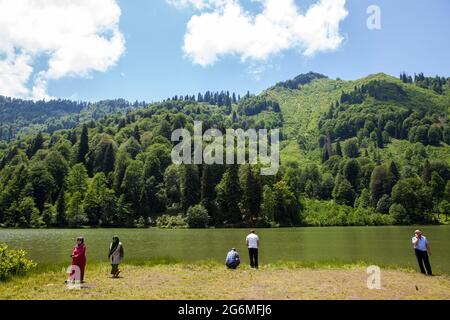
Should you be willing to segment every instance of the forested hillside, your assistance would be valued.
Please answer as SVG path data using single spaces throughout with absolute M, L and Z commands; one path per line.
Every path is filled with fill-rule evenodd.
M 382 74 L 373 75 L 356 81 L 333 80 L 317 73 L 310 73 L 278 84 L 256 96 L 248 94 L 242 98 L 227 92 L 180 96 L 146 106 L 127 104 L 88 119 L 73 111 L 74 122 L 57 128 L 49 127 L 50 117 L 40 123 L 39 133 L 26 133 L 36 117 L 14 110 L 17 132 L 22 132 L 19 137 L 3 144 L 0 149 L 0 223 L 7 227 L 15 227 L 142 226 L 181 227 L 229 226 L 360 225 L 427 223 L 442 222 L 450 210 L 450 130 L 449 121 L 450 91 L 448 78 L 426 78 L 421 74 L 413 78 L 404 74 L 398 79 Z M 241 165 L 173 165 L 170 154 L 175 143 L 170 141 L 172 130 L 179 128 L 193 129 L 193 121 L 203 121 L 203 130 L 216 127 L 224 132 L 227 128 L 281 129 L 281 168 L 276 176 L 261 176 L 259 166 Z M 58 108 L 87 110 L 91 106 L 60 101 L 67 107 L 56 107 L 47 112 L 54 118 Z M 0 105 L 0 111 L 6 118 L 7 110 Z
M 307 224 L 320 225 L 348 224 L 353 215 L 360 218 L 362 210 L 377 212 L 394 219 L 395 223 L 414 223 L 435 221 L 441 212 L 442 216 L 450 212 L 449 202 L 450 196 L 449 172 L 450 156 L 450 130 L 449 121 L 450 100 L 449 79 L 440 77 L 427 78 L 420 74 L 413 77 L 402 74 L 399 79 L 383 74 L 377 74 L 355 81 L 332 80 L 322 77 L 293 89 L 274 87 L 264 94 L 279 102 L 285 119 L 284 125 L 285 139 L 282 152 L 285 166 L 292 162 L 299 176 L 298 193 L 304 195 L 307 210 L 303 222 Z

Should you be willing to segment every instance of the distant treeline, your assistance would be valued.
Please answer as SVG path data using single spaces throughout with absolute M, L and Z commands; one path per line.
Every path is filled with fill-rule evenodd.
M 128 102 L 122 99 L 101 101 L 96 103 L 81 102 L 61 99 L 46 101 L 43 100 L 37 101 L 17 99 L 0 96 L 0 140 L 10 141 L 18 135 L 22 134 L 42 132 L 42 131 L 53 132 L 58 130 L 71 128 L 82 122 L 87 121 L 91 119 L 96 120 L 109 114 L 119 112 L 124 113 L 128 110 L 133 108 L 144 107 L 146 103 L 137 101 L 133 103 Z
M 439 94 L 443 94 L 444 90 L 443 87 L 446 83 L 450 85 L 450 78 L 440 77 L 441 76 L 429 77 L 425 77 L 423 73 L 414 74 L 414 78 L 406 73 L 400 73 L 400 79 L 405 83 L 413 83 L 422 88 L 429 89 L 434 91 Z

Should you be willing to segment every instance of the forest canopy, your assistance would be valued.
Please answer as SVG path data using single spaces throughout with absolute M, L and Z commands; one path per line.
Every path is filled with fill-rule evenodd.
M 256 96 L 247 93 L 243 97 L 226 91 L 176 96 L 158 103 L 128 102 L 121 100 L 106 101 L 93 104 L 59 100 L 47 102 L 30 102 L 0 97 L 1 140 L 0 149 L 0 225 L 7 227 L 141 227 L 148 226 L 171 227 L 191 227 L 337 225 L 363 225 L 437 223 L 450 212 L 450 135 L 449 120 L 450 92 L 448 79 L 437 77 L 430 80 L 419 75 L 413 82 L 403 76 L 399 80 L 385 75 L 372 76 L 353 82 L 331 79 L 311 72 L 271 88 Z M 194 121 L 203 121 L 203 130 L 217 128 L 223 132 L 228 128 L 281 129 L 282 148 L 281 167 L 275 176 L 260 176 L 260 165 L 174 165 L 171 160 L 172 143 L 171 134 L 175 129 L 186 128 L 192 132 Z M 311 98 L 311 91 L 320 103 L 303 103 Z M 306 146 L 301 137 L 307 133 L 311 143 Z M 443 89 L 436 91 L 433 85 L 437 81 Z

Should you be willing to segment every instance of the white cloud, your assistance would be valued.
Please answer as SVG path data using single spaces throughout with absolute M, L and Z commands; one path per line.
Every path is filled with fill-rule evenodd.
M 166 0 L 167 3 L 177 8 L 178 9 L 184 9 L 190 6 L 198 10 L 205 9 L 207 9 L 215 7 L 223 6 L 228 0 Z
M 256 15 L 248 12 L 243 8 L 239 0 L 165 0 L 170 4 L 182 9 L 189 5 L 198 10 L 199 14 L 193 15 L 188 23 L 183 46 L 184 53 L 196 64 L 207 66 L 213 64 L 222 56 L 229 54 L 239 56 L 243 62 L 248 59 L 257 61 L 265 60 L 271 56 L 292 48 L 299 50 L 304 56 L 310 56 L 319 52 L 335 50 L 341 45 L 343 38 L 340 34 L 339 29 L 340 22 L 349 14 L 345 7 L 346 0 L 320 0 L 308 8 L 305 13 L 301 13 L 294 0 L 252 0 L 262 4 L 262 11 Z
M 0 0 L 0 95 L 38 99 L 49 98 L 47 92 L 47 84 L 49 80 L 54 80 L 69 76 L 87 77 L 93 70 L 103 72 L 117 63 L 125 49 L 125 40 L 119 29 L 121 10 L 116 0 L 41 0 L 37 1 L 21 0 Z M 44 57 L 48 58 L 46 67 L 38 69 L 38 61 Z

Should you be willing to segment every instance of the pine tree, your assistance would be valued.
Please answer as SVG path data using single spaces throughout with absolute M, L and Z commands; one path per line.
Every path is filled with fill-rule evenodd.
M 275 199 L 275 203 L 274 220 L 282 226 L 294 226 L 298 225 L 302 221 L 300 216 L 302 208 L 297 198 L 292 191 L 286 181 L 282 180 L 273 185 Z
M 45 222 L 44 221 L 37 208 L 32 209 L 32 213 L 30 219 L 30 226 L 33 228 L 45 228 L 46 226 Z
M 53 191 L 55 187 L 55 182 L 52 176 L 47 169 L 47 167 L 43 163 L 39 163 L 30 168 L 30 173 L 29 180 L 31 183 L 33 191 L 33 195 L 36 206 L 39 210 L 39 212 L 43 212 L 45 202 L 50 198 Z
M 397 165 L 394 161 L 391 161 L 390 165 L 389 166 L 389 172 L 391 173 L 392 177 L 392 185 L 395 185 L 400 179 L 400 172 Z
M 359 208 L 366 209 L 371 207 L 372 205 L 372 201 L 369 190 L 365 188 L 361 191 L 361 192 L 360 196 L 355 200 L 355 204 L 354 206 L 355 208 Z
M 69 194 L 73 194 L 79 191 L 82 197 L 86 194 L 88 186 L 88 176 L 86 168 L 82 163 L 80 163 L 73 166 L 69 173 L 67 177 L 67 190 Z
M 431 126 L 430 127 L 428 131 L 428 140 L 429 144 L 435 146 L 439 146 L 440 142 L 442 139 L 442 132 L 439 126 L 435 124 Z
M 126 152 L 118 152 L 117 157 L 115 164 L 114 175 L 113 188 L 115 192 L 118 197 L 121 195 L 122 191 L 122 184 L 125 174 L 127 167 L 131 160 L 129 156 Z
M 86 155 L 88 154 L 89 150 L 89 144 L 88 129 L 86 125 L 83 125 L 82 131 L 78 148 L 76 163 L 82 163 L 86 166 Z
M 26 152 L 29 159 L 33 158 L 32 157 L 38 150 L 43 148 L 44 140 L 42 133 L 38 133 L 29 146 L 29 147 Z
M 322 149 L 322 163 L 326 162 L 330 157 L 328 149 L 328 146 L 325 144 Z
M 80 192 L 75 192 L 71 197 L 68 204 L 67 216 L 68 224 L 71 227 L 80 227 L 85 224 L 86 224 L 88 220 L 84 212 L 83 204 L 83 200 L 82 196 Z
M 359 153 L 358 140 L 355 138 L 349 140 L 345 143 L 344 150 L 345 155 L 350 158 L 355 158 L 359 157 Z
M 59 191 L 62 187 L 69 170 L 68 164 L 65 158 L 61 154 L 60 152 L 56 151 L 51 151 L 45 158 L 45 164 L 48 170 L 52 176 L 54 180 L 55 184 L 55 189 L 52 195 L 54 201 L 58 195 Z
M 340 156 L 342 157 L 343 153 L 342 155 L 342 151 L 341 146 L 339 140 L 336 144 L 336 155 Z
M 131 157 L 132 159 L 136 159 L 136 157 L 142 150 L 142 148 L 139 142 L 132 136 L 126 141 L 126 142 L 122 144 L 119 150 L 128 153 Z
M 354 189 L 354 190 L 358 190 L 359 186 L 359 182 L 361 174 L 361 167 L 358 161 L 354 159 L 349 159 L 345 164 L 343 168 L 343 172 L 344 176 L 350 183 Z
M 17 213 L 19 217 L 18 222 L 16 226 L 19 227 L 30 227 L 28 226 L 38 227 L 41 225 L 40 221 L 42 221 L 39 214 L 39 210 L 35 207 L 35 203 L 32 197 L 26 196 L 21 199 L 18 203 L 17 208 Z M 35 225 L 30 225 L 32 221 Z
M 430 182 L 430 186 L 432 190 L 433 197 L 440 198 L 444 195 L 446 184 L 445 182 L 439 174 L 438 172 L 434 171 L 432 174 L 432 176 Z
M 62 227 L 66 225 L 67 224 L 66 211 L 66 204 L 65 189 L 66 188 L 62 187 L 59 193 L 56 203 L 56 217 L 55 222 L 58 227 Z
M 238 165 L 229 165 L 226 171 L 216 189 L 217 193 L 217 198 L 220 206 L 224 215 L 224 218 L 227 223 L 237 223 L 242 221 L 242 215 L 239 206 L 241 199 L 242 195 L 242 191 L 239 183 L 238 170 Z
M 337 203 L 346 205 L 351 206 L 354 204 L 356 194 L 352 187 L 352 186 L 348 180 L 340 174 L 338 174 L 335 181 L 335 186 L 332 193 L 334 199 Z
M 261 185 L 259 180 L 255 176 L 250 165 L 246 165 L 243 167 L 242 188 L 242 196 L 241 207 L 243 212 L 250 221 L 255 221 L 259 215 L 261 198 Z
M 141 136 L 140 131 L 138 126 L 136 126 L 138 125 L 134 126 L 133 136 L 140 144 L 141 138 Z
M 211 225 L 219 225 L 223 222 L 218 209 L 215 203 L 216 194 L 215 189 L 216 184 L 215 169 L 215 165 L 203 165 L 201 181 L 201 203 L 206 209 L 211 219 L 210 222 Z
M 143 164 L 139 161 L 135 160 L 130 162 L 126 169 L 121 188 L 125 196 L 125 200 L 130 206 L 131 211 L 134 215 L 135 219 L 138 219 L 140 216 L 140 211 L 143 206 L 141 202 L 141 198 L 143 185 Z
M 314 198 L 315 196 L 315 190 L 313 183 L 310 179 L 308 179 L 305 185 L 305 194 L 310 198 Z
M 431 170 L 430 163 L 428 159 L 426 159 L 422 168 L 421 176 L 422 180 L 425 184 L 429 184 L 429 183 L 431 179 Z
M 106 174 L 110 173 L 110 172 L 114 171 L 115 165 L 115 151 L 112 143 L 109 143 L 106 148 L 106 150 L 104 154 L 103 162 L 103 166 L 102 171 Z
M 72 146 L 76 143 L 77 137 L 75 130 L 71 130 L 68 132 L 68 136 L 67 138 L 69 142 L 70 142 Z
M 200 200 L 200 193 L 201 189 L 198 171 L 198 167 L 195 165 L 185 165 L 182 175 L 181 184 L 181 203 L 184 213 L 192 206 L 199 204 Z
M 118 125 L 118 131 L 119 131 L 126 126 L 126 120 L 122 118 L 122 119 L 119 120 Z
M 377 147 L 380 148 L 380 149 L 384 147 L 384 144 L 381 130 L 379 129 L 377 129 L 376 132 L 376 137 Z
M 390 194 L 392 186 L 392 182 L 390 176 L 386 170 L 383 166 L 379 165 L 380 166 L 375 167 L 371 175 L 370 184 L 370 191 L 374 207 L 377 203 L 384 194 Z
M 263 221 L 266 225 L 269 225 L 274 222 L 274 213 L 276 208 L 275 197 L 273 190 L 267 185 L 263 187 L 263 193 L 260 211 L 261 211 L 261 217 Z

